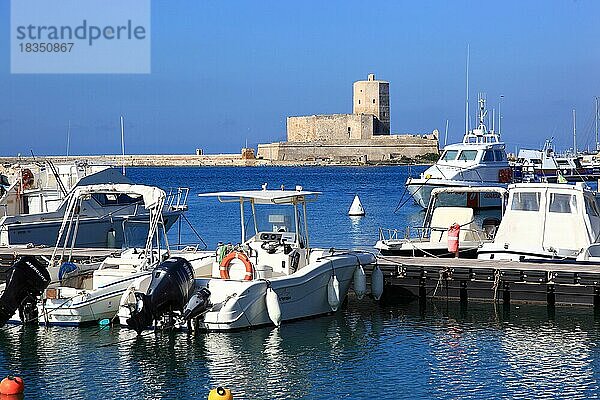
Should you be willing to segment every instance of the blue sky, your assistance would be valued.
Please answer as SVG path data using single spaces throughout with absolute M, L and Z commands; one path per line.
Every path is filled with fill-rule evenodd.
M 285 139 L 285 116 L 351 112 L 352 82 L 373 73 L 390 83 L 392 132 L 397 133 L 427 133 L 436 128 L 443 132 L 446 119 L 450 121 L 449 141 L 459 140 L 464 130 L 465 64 L 467 43 L 471 49 L 470 78 L 471 109 L 475 109 L 477 91 L 486 92 L 490 109 L 497 106 L 502 94 L 503 138 L 512 152 L 516 146 L 540 146 L 547 137 L 554 136 L 557 147 L 565 149 L 572 145 L 572 108 L 577 110 L 578 145 L 593 147 L 594 96 L 600 96 L 599 2 L 594 0 L 473 2 L 467 1 L 390 1 L 372 2 L 350 1 L 204 1 L 194 0 L 152 1 L 152 73 L 148 75 L 10 75 L 9 1 L 0 3 L 0 155 L 65 153 L 67 121 L 72 123 L 71 154 L 120 153 L 119 114 L 126 115 L 126 146 L 128 153 L 193 153 L 197 146 L 208 152 L 238 152 L 247 139 L 249 145 Z

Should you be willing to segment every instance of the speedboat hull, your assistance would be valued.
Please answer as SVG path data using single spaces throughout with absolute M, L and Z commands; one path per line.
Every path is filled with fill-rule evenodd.
M 374 256 L 369 253 L 346 253 L 322 257 L 291 275 L 248 281 L 213 278 L 195 278 L 196 291 L 206 288 L 211 294 L 209 299 L 211 306 L 202 316 L 191 322 L 190 327 L 200 331 L 228 331 L 255 328 L 274 324 L 270 318 L 266 300 L 267 287 L 271 287 L 277 295 L 282 322 L 314 317 L 334 312 L 328 300 L 329 281 L 335 276 L 339 284 L 338 298 L 342 303 L 346 297 L 352 281 L 354 272 L 358 265 L 367 265 L 375 262 Z M 130 315 L 131 305 L 127 305 L 127 292 L 121 302 L 119 317 L 121 325 L 126 326 Z M 145 287 L 147 283 L 137 281 L 138 286 Z
M 426 257 L 431 256 L 445 258 L 455 257 L 455 253 L 448 251 L 447 243 L 432 243 L 429 241 L 412 240 L 404 239 L 398 240 L 380 240 L 375 244 L 375 248 L 384 256 Z M 477 251 L 481 246 L 481 242 L 461 242 L 459 248 L 459 253 L 461 258 L 477 258 Z
M 103 319 L 113 319 L 118 312 L 119 302 L 122 294 L 133 281 L 141 277 L 151 275 L 151 272 L 140 272 L 117 280 L 95 290 L 83 290 L 66 287 L 55 287 L 46 290 L 45 298 L 40 301 L 38 305 L 39 324 L 50 326 L 78 326 L 95 323 Z M 13 316 L 9 322 L 14 324 L 22 323 L 18 313 Z

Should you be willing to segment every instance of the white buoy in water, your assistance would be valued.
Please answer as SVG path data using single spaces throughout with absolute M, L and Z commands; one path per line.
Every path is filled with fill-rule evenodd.
M 275 291 L 269 286 L 266 291 L 265 299 L 268 313 L 270 319 L 274 324 L 275 326 L 279 327 L 281 323 L 281 310 L 277 295 Z
M 371 276 L 371 293 L 375 300 L 379 300 L 383 294 L 384 286 L 384 279 L 383 274 L 379 267 L 375 266 Z
M 359 195 L 355 195 L 354 199 L 348 213 L 349 216 L 363 216 L 365 215 L 365 211 L 363 206 L 358 196 Z
M 328 302 L 331 308 L 334 313 L 339 308 L 340 302 L 340 298 L 339 282 L 334 273 L 328 283 Z
M 354 271 L 353 280 L 353 285 L 354 291 L 358 299 L 361 300 L 364 296 L 366 292 L 366 276 L 362 265 L 358 265 Z

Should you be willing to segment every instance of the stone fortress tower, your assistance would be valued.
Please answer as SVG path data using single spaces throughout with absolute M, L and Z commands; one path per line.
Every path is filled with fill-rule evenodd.
M 410 158 L 431 153 L 438 153 L 438 137 L 437 130 L 428 134 L 420 134 L 390 135 L 390 107 L 389 82 L 375 79 L 375 74 L 369 74 L 368 79 L 353 82 L 353 114 L 343 114 L 293 116 L 287 118 L 287 142 L 280 142 L 258 145 L 257 158 L 278 161 L 306 161 L 359 162 L 373 161 L 378 162 L 393 162 L 398 159 Z
M 353 114 L 371 114 L 377 118 L 373 132 L 374 135 L 383 134 L 390 134 L 390 113 L 389 90 L 389 82 L 385 81 L 375 80 L 375 74 L 368 74 L 368 80 L 354 81 L 353 88 Z

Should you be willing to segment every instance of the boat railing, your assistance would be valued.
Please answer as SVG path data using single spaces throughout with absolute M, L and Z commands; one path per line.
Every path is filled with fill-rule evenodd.
M 428 226 L 426 227 L 408 227 L 404 230 L 402 230 L 391 228 L 379 228 L 379 240 L 384 241 L 409 240 L 414 239 L 421 240 L 430 239 L 433 232 L 444 232 L 448 231 L 449 227 L 434 227 Z M 473 234 L 475 239 L 481 244 L 485 241 L 492 239 L 487 237 L 486 233 L 479 229 L 474 229 L 465 227 L 461 227 L 461 232 L 469 232 Z
M 177 188 L 169 188 L 169 190 L 166 201 L 167 206 L 172 210 L 176 210 L 183 211 L 187 210 L 188 208 L 187 202 L 189 194 L 189 187 L 179 187 Z

